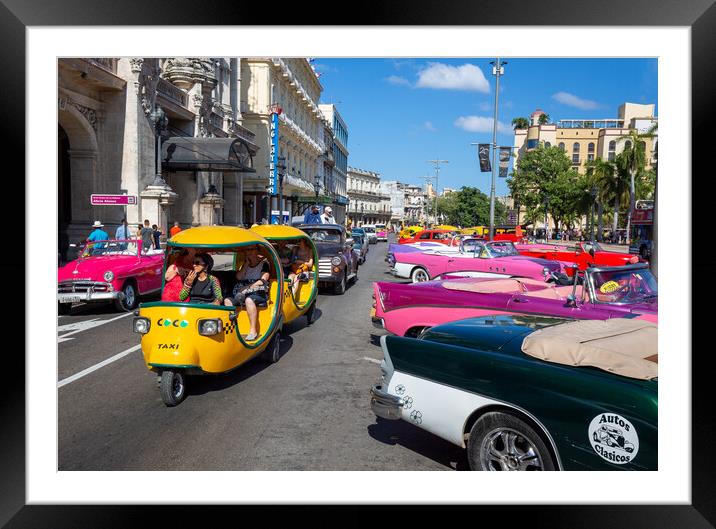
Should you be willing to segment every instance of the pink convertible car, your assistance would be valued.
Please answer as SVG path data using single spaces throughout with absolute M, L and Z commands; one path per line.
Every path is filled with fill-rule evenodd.
M 658 293 L 656 280 L 645 263 L 618 267 L 589 268 L 583 273 L 584 283 L 560 286 L 526 278 L 491 279 L 457 278 L 413 284 L 378 282 L 374 284 L 374 307 L 371 312 L 373 325 L 400 336 L 415 336 L 424 329 L 452 321 L 494 314 L 537 314 L 578 319 L 604 319 L 627 317 L 658 323 Z
M 60 314 L 68 314 L 73 303 L 84 302 L 114 302 L 117 309 L 126 311 L 133 310 L 138 304 L 139 296 L 160 291 L 162 284 L 163 250 L 141 251 L 141 240 L 113 240 L 88 243 L 83 249 L 77 259 L 66 264 L 58 270 L 58 288 L 57 292 L 58 310 Z
M 415 283 L 431 280 L 445 274 L 473 277 L 504 278 L 518 276 L 546 281 L 552 274 L 564 273 L 564 264 L 559 261 L 548 260 L 534 257 L 521 256 L 511 241 L 498 241 L 486 242 L 470 238 L 470 245 L 463 245 L 460 252 L 406 252 L 396 253 L 391 257 L 394 261 L 391 273 L 397 277 L 410 279 Z

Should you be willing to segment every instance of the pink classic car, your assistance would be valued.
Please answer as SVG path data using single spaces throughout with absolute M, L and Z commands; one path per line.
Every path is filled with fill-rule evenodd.
M 596 319 L 601 320 L 626 317 L 658 323 L 658 289 L 656 280 L 645 263 L 616 267 L 589 268 L 582 275 L 584 283 L 560 286 L 531 279 L 521 278 L 489 279 L 457 278 L 413 284 L 378 282 L 374 284 L 373 307 L 371 314 L 373 325 L 400 336 L 415 336 L 424 329 L 452 321 L 494 314 L 537 314 L 578 319 Z
M 469 246 L 464 246 L 460 252 L 415 252 L 395 253 L 393 257 L 394 263 L 390 273 L 401 278 L 410 278 L 414 283 L 427 281 L 446 274 L 473 277 L 507 278 L 516 276 L 537 279 L 545 281 L 553 274 L 564 273 L 564 265 L 560 262 L 520 255 L 512 242 L 506 241 L 483 242 L 472 238 Z
M 85 245 L 77 259 L 66 264 L 58 270 L 58 286 L 57 297 L 59 314 L 68 314 L 73 303 L 84 302 L 113 301 L 118 310 L 132 311 L 137 305 L 139 296 L 160 291 L 162 284 L 163 250 L 141 251 L 141 240 L 112 240 L 110 241 L 95 241 Z

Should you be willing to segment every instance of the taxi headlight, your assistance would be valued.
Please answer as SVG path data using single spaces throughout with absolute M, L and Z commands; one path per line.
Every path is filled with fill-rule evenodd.
M 141 334 L 145 334 L 149 332 L 151 326 L 151 322 L 148 318 L 142 317 L 135 317 L 133 321 L 133 332 Z
M 204 319 L 198 321 L 199 329 L 199 334 L 205 336 L 210 336 L 218 334 L 223 328 L 222 320 L 218 319 Z
M 103 276 L 105 281 L 110 282 L 115 278 L 114 273 L 111 271 L 106 271 Z
M 338 256 L 334 256 L 331 261 L 332 265 L 337 266 L 339 266 L 341 263 L 341 258 Z

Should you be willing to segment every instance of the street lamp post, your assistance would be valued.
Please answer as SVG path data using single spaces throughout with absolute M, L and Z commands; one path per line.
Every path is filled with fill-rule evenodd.
M 496 139 L 498 119 L 499 85 L 500 76 L 504 74 L 504 70 L 503 66 L 507 61 L 501 62 L 498 56 L 495 61 L 490 62 L 493 66 L 492 74 L 496 76 L 495 98 L 493 128 L 493 137 L 492 146 L 493 150 L 492 163 L 491 189 L 490 198 L 490 219 L 489 240 L 494 240 L 495 192 L 497 163 L 496 164 L 497 144 Z
M 162 176 L 161 163 L 161 139 L 162 131 L 166 129 L 168 125 L 168 119 L 164 111 L 159 105 L 155 105 L 154 110 L 149 114 L 150 119 L 154 125 L 155 131 L 155 176 L 152 185 L 157 186 L 165 186 L 167 185 Z
M 438 184 L 440 165 L 442 163 L 449 163 L 449 160 L 443 160 L 438 159 L 434 160 L 429 160 L 428 163 L 433 163 L 435 166 L 435 209 L 434 213 L 435 217 L 435 224 L 438 225 L 438 194 L 439 184 Z

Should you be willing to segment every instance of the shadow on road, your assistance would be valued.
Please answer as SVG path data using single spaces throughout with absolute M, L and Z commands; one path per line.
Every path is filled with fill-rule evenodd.
M 271 365 L 265 359 L 262 352 L 246 363 L 239 366 L 230 372 L 214 375 L 207 375 L 191 376 L 191 382 L 186 384 L 186 389 L 187 395 L 201 395 L 216 391 L 220 391 L 238 384 L 256 375 Z M 293 344 L 293 338 L 282 334 L 280 349 L 280 359 L 289 351 Z
M 446 467 L 456 470 L 470 470 L 465 450 L 409 423 L 401 420 L 388 420 L 376 417 L 376 423 L 367 426 L 368 434 L 374 439 L 384 444 L 393 445 L 399 445 L 430 459 Z

